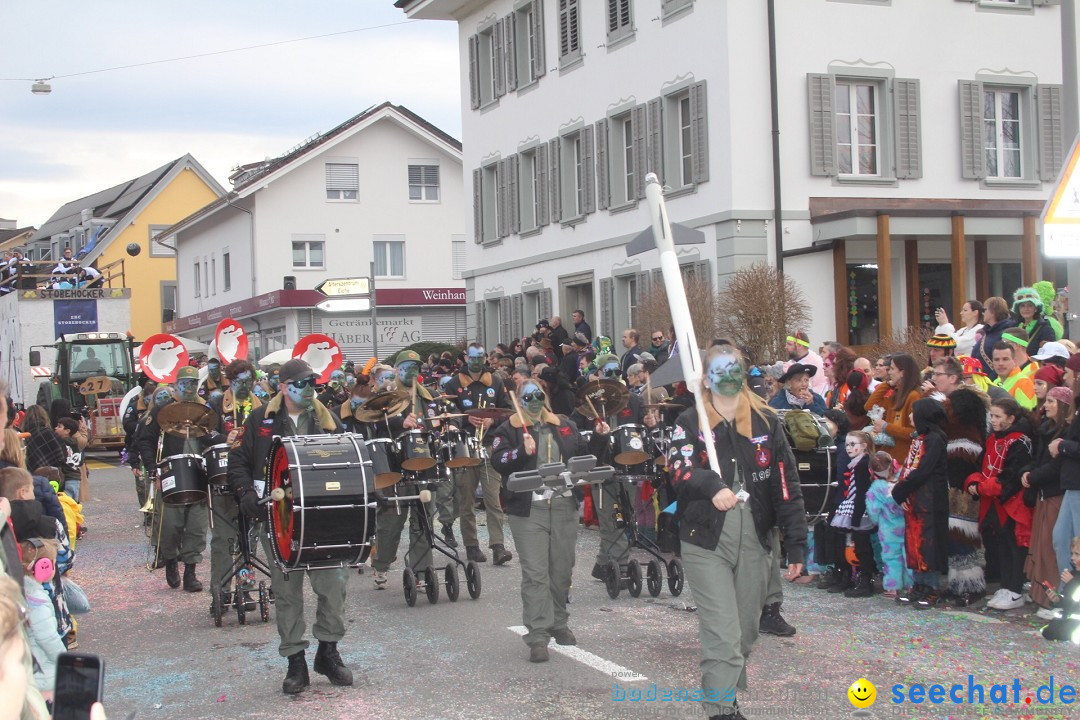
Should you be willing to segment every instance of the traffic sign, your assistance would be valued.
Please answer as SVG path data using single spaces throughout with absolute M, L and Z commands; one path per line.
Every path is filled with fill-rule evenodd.
M 370 295 L 370 282 L 368 277 L 356 277 L 354 278 L 342 278 L 328 279 L 321 282 L 314 289 L 329 297 L 360 296 L 362 297 Z
M 328 312 L 367 312 L 371 310 L 371 302 L 370 298 L 364 297 L 337 297 L 333 298 L 329 298 L 317 304 L 315 308 Z
M 1074 142 L 1055 189 L 1042 214 L 1043 230 L 1043 248 L 1045 256 L 1059 258 L 1080 258 L 1080 166 L 1080 136 Z

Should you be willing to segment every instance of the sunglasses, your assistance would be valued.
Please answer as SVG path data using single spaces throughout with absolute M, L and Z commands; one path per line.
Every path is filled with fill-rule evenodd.
M 529 403 L 535 400 L 543 401 L 545 398 L 545 394 L 541 391 L 537 391 L 535 392 L 523 394 L 521 398 L 524 403 Z
M 304 379 L 288 381 L 290 385 L 298 389 L 302 389 L 315 386 L 317 382 L 317 377 L 309 377 Z
M 655 336 L 651 338 L 654 341 L 660 341 L 664 338 L 661 336 Z

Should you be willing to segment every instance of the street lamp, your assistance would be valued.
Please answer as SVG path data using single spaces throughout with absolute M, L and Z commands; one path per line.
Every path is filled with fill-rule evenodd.
M 32 84 L 31 92 L 36 95 L 47 95 L 51 93 L 51 85 L 46 81 L 52 78 L 44 78 L 38 79 Z

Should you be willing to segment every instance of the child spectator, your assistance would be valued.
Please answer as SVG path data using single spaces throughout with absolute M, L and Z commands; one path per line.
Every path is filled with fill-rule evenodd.
M 887 452 L 877 451 L 870 459 L 870 469 L 874 479 L 866 496 L 866 511 L 876 528 L 881 551 L 884 597 L 895 599 L 899 590 L 911 586 L 912 578 L 907 563 L 905 547 L 905 529 L 904 510 L 893 498 L 891 492 L 899 476 L 900 466 Z
M 32 654 L 39 668 L 35 673 L 35 681 L 47 701 L 51 698 L 55 680 L 57 657 L 66 649 L 57 630 L 57 622 L 52 600 L 47 588 L 52 582 L 55 571 L 57 545 L 55 540 L 36 537 L 23 538 L 20 543 L 24 567 L 23 587 L 29 612 L 29 637 Z
M 1065 387 L 1053 387 L 1048 391 L 1043 404 L 1043 419 L 1034 443 L 1034 460 L 1021 475 L 1025 504 L 1034 506 L 1030 547 L 1024 568 L 1026 577 L 1031 581 L 1030 597 L 1039 608 L 1036 614 L 1043 619 L 1053 619 L 1052 603 L 1042 583 L 1049 581 L 1053 587 L 1059 571 L 1051 535 L 1061 507 L 1064 492 L 1061 486 L 1061 456 L 1050 457 L 1049 444 L 1065 434 L 1070 417 L 1071 392 Z
M 846 533 L 831 526 L 831 520 L 844 494 L 839 490 L 843 485 L 844 475 L 847 469 L 845 441 L 851 427 L 848 414 L 840 408 L 832 408 L 825 413 L 826 426 L 832 441 L 833 448 L 831 465 L 834 475 L 829 478 L 823 506 L 813 507 L 806 501 L 806 511 L 812 514 L 823 513 L 824 517 L 813 520 L 812 532 L 808 533 L 806 557 L 814 563 L 807 562 L 807 571 L 821 573 L 816 588 L 830 590 L 845 581 L 843 573 L 834 565 L 836 553 L 844 549 Z M 837 592 L 851 588 L 849 576 Z
M 1057 641 L 1070 641 L 1076 644 L 1080 644 L 1080 573 L 1077 569 L 1080 564 L 1080 537 L 1075 537 L 1071 543 L 1071 561 L 1069 567 L 1061 572 L 1060 579 L 1065 586 L 1061 596 L 1061 616 L 1053 620 L 1041 630 L 1043 637 L 1048 640 Z
M 866 494 L 871 485 L 870 456 L 874 451 L 873 443 L 868 434 L 861 431 L 851 431 L 846 435 L 845 448 L 849 459 L 845 475 L 844 496 L 832 518 L 831 526 L 851 535 L 858 566 L 858 578 L 853 587 L 843 591 L 846 597 L 869 597 L 873 595 L 872 579 L 876 570 L 871 535 L 875 528 L 870 518 L 866 513 Z M 851 578 L 852 568 L 847 560 L 846 541 L 835 557 L 836 565 L 844 576 Z M 829 592 L 838 592 L 836 587 Z
M 78 444 L 77 436 L 79 432 L 79 425 L 74 419 L 65 416 L 57 419 L 54 430 L 67 450 L 65 462 L 61 469 L 64 476 L 63 490 L 76 502 L 80 502 L 80 490 L 82 475 L 81 469 L 82 463 L 82 452 Z

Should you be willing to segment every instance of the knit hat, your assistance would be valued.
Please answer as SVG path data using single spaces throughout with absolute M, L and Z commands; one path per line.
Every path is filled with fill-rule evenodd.
M 939 333 L 932 336 L 926 343 L 927 347 L 931 348 L 946 349 L 954 349 L 958 346 L 954 337 L 946 333 Z
M 971 356 L 961 355 L 956 357 L 961 363 L 963 367 L 963 372 L 964 376 L 971 376 L 976 375 L 981 376 L 985 376 L 985 372 L 982 364 L 978 359 Z
M 1071 355 L 1066 364 L 1066 368 L 1075 372 L 1080 372 L 1080 352 L 1075 354 Z
M 1058 365 L 1043 365 L 1034 375 L 1033 380 L 1042 380 L 1052 386 L 1057 386 L 1062 383 L 1064 372 Z
M 1027 302 L 1031 302 L 1037 309 L 1041 313 L 1044 307 L 1042 298 L 1036 289 L 1029 287 L 1021 287 L 1016 290 L 1014 294 L 1014 300 L 1012 308 L 1013 312 L 1019 312 L 1018 308 L 1021 303 Z
M 1049 390 L 1046 397 L 1053 397 L 1057 402 L 1069 406 L 1073 400 L 1071 389 L 1061 386 L 1057 386 Z

